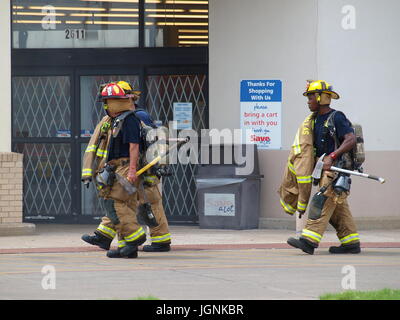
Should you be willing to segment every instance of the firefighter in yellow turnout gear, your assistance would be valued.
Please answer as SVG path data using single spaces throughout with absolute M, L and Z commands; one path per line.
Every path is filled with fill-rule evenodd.
M 138 97 L 138 92 L 133 91 L 132 87 L 126 82 L 110 83 L 101 88 L 101 98 L 103 99 L 108 116 L 104 117 L 97 126 L 85 152 L 83 163 L 82 181 L 86 184 L 94 179 L 99 190 L 99 196 L 105 198 L 104 203 L 107 213 L 96 230 L 94 236 L 83 235 L 82 240 L 107 250 L 107 257 L 124 257 L 133 258 L 137 257 L 137 247 L 146 241 L 146 233 L 143 227 L 137 221 L 137 208 L 140 203 L 140 186 L 143 182 L 141 177 L 136 176 L 136 169 L 143 151 L 140 147 L 140 123 L 138 119 L 129 113 L 119 126 L 117 122 L 121 120 L 120 115 L 136 108 L 134 102 Z M 163 239 L 169 247 L 170 236 L 166 219 L 163 211 L 157 210 L 154 215 L 159 222 L 157 231 L 162 233 Z M 115 236 L 118 236 L 118 250 L 109 250 L 111 242 Z M 126 190 L 126 182 L 132 189 L 132 184 L 136 189 Z M 110 175 L 112 181 L 108 182 Z
M 290 185 L 290 179 L 285 176 L 280 190 L 281 204 L 286 212 L 292 214 L 296 211 L 305 212 L 304 203 L 308 203 L 311 189 L 311 175 L 317 158 L 324 154 L 329 155 L 324 158 L 323 175 L 319 182 L 319 190 L 310 201 L 308 219 L 299 239 L 295 238 L 288 238 L 288 244 L 311 255 L 318 246 L 329 222 L 335 229 L 342 245 L 328 248 L 330 253 L 360 253 L 360 240 L 347 200 L 350 191 L 336 188 L 339 175 L 329 170 L 332 165 L 343 163 L 346 153 L 350 152 L 356 143 L 355 135 L 350 123 L 342 112 L 331 109 L 330 105 L 331 99 L 339 99 L 339 95 L 333 91 L 332 86 L 322 80 L 309 82 L 306 92 L 302 94 L 308 97 L 308 106 L 312 113 L 301 126 L 298 133 L 300 148 L 305 147 L 300 150 L 299 164 L 303 171 L 297 172 L 295 168 L 291 171 L 290 162 L 286 171 L 290 171 L 296 178 L 297 186 Z M 328 121 L 332 121 L 334 134 L 328 130 Z M 291 152 L 295 153 L 298 144 L 295 142 Z M 302 182 L 307 182 L 307 187 L 302 186 Z M 313 146 L 311 150 L 306 147 L 311 145 Z M 295 158 L 292 164 L 297 163 Z M 300 174 L 305 175 L 298 179 Z

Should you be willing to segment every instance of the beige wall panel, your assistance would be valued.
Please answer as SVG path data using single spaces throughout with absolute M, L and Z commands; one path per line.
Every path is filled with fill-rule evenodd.
M 244 79 L 281 79 L 283 87 L 282 116 L 282 150 L 259 151 L 261 173 L 265 175 L 261 189 L 261 220 L 291 219 L 280 208 L 277 192 L 292 141 L 299 125 L 309 112 L 304 98 L 301 94 L 305 87 L 305 79 L 323 78 L 331 82 L 343 98 L 333 103 L 332 107 L 344 111 L 350 119 L 363 125 L 367 157 L 364 171 L 385 177 L 388 181 L 382 185 L 374 181 L 354 177 L 350 202 L 355 219 L 400 219 L 400 208 L 395 202 L 400 196 L 400 168 L 397 160 L 400 155 L 400 136 L 397 131 L 400 112 L 395 96 L 397 91 L 396 75 L 400 69 L 400 44 L 398 40 L 400 2 L 396 0 L 387 0 L 380 2 L 372 0 L 355 0 L 351 3 L 356 10 L 356 30 L 344 30 L 342 26 L 343 6 L 348 5 L 345 0 L 332 1 L 248 0 L 210 0 L 210 43 L 209 50 L 210 102 L 210 128 L 239 128 L 240 112 L 240 81 Z

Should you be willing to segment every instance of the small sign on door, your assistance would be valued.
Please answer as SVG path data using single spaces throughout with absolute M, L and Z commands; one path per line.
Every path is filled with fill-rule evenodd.
M 173 105 L 173 119 L 175 123 L 174 129 L 179 130 L 192 129 L 192 103 L 190 102 L 174 102 Z

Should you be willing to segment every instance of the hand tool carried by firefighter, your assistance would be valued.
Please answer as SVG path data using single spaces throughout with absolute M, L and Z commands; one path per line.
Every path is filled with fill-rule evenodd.
M 128 193 L 130 195 L 136 192 L 136 187 L 127 179 L 116 173 L 114 167 L 107 164 L 99 173 L 96 178 L 97 184 L 102 187 L 113 184 L 111 182 L 115 177 L 118 181 Z M 165 157 L 166 157 L 173 148 L 176 148 L 188 142 L 191 139 L 188 137 L 184 138 L 172 138 L 167 140 L 172 141 L 176 141 L 176 143 L 172 146 L 164 153 L 158 156 L 154 159 L 148 164 L 136 172 L 136 176 L 139 176 L 146 171 L 155 165 Z
M 385 180 L 384 178 L 356 171 L 348 170 L 332 166 L 331 165 L 330 170 L 347 174 L 354 175 L 379 181 L 379 182 L 384 184 Z M 323 159 L 326 155 L 324 153 L 318 160 L 316 165 L 312 174 L 312 178 L 315 179 L 320 179 L 322 174 L 323 164 Z
M 189 142 L 190 138 L 188 137 L 184 138 L 171 138 L 167 140 L 172 141 L 178 141 L 173 146 L 168 149 L 165 153 L 160 155 L 155 158 L 149 163 L 145 166 L 136 172 L 137 177 L 138 176 L 140 175 L 156 164 L 169 154 L 169 153 L 172 149 L 176 147 L 176 148 L 188 142 Z
M 158 223 L 156 219 L 152 210 L 151 205 L 148 200 L 146 194 L 144 187 L 143 181 L 140 182 L 140 187 L 143 193 L 143 198 L 144 196 L 145 203 L 139 205 L 138 210 L 137 217 L 139 224 L 146 225 L 150 227 L 157 227 Z M 178 146 L 186 143 L 189 141 L 189 137 L 184 138 L 171 138 L 167 140 L 172 141 L 176 141 L 176 143 L 163 154 L 158 156 L 154 159 L 148 164 L 136 172 L 137 177 L 156 164 L 169 154 L 169 153 L 173 148 L 177 148 Z M 136 189 L 133 185 L 132 185 L 125 179 L 130 185 L 130 187 Z M 123 187 L 127 190 L 126 186 Z
M 124 177 L 120 175 L 117 173 L 115 173 L 117 180 L 123 187 L 128 194 L 131 195 L 137 191 L 136 187 L 132 184 Z

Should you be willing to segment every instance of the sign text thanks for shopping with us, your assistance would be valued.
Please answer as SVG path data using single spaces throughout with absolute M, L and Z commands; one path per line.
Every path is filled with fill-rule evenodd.
M 279 80 L 242 80 L 240 88 L 241 122 L 241 129 L 245 132 L 249 132 L 243 138 L 246 143 L 256 143 L 259 149 L 281 149 L 281 115 L 282 93 L 282 82 Z

